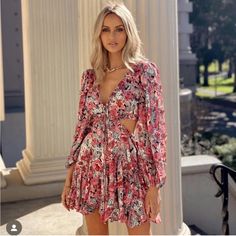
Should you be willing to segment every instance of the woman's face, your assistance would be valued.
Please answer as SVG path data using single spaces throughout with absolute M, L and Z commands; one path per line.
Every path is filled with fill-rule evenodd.
M 101 35 L 100 35 L 103 46 L 108 52 L 112 53 L 116 53 L 121 51 L 125 45 L 127 37 L 123 23 L 121 19 L 116 14 L 112 13 L 109 13 L 105 18 L 102 26 Z

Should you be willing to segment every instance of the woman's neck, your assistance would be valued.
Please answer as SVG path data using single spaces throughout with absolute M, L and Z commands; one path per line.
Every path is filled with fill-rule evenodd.
M 109 53 L 109 67 L 112 68 L 117 67 L 123 64 L 122 57 L 121 58 L 121 53 Z

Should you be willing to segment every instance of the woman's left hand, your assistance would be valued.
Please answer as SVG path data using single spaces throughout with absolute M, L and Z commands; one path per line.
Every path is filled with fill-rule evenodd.
M 151 218 L 150 219 L 155 221 L 155 220 L 157 216 L 160 212 L 160 201 L 161 203 L 160 189 L 154 186 L 151 186 L 148 190 L 145 199 L 145 207 L 147 215 Z

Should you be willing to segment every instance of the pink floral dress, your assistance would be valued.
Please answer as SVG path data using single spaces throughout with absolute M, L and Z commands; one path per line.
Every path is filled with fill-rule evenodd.
M 126 222 L 130 228 L 137 226 L 146 221 L 150 220 L 145 211 L 145 198 L 148 188 L 152 185 L 162 187 L 166 179 L 165 165 L 166 167 L 166 142 L 167 138 L 164 107 L 162 93 L 162 87 L 160 79 L 159 70 L 154 63 L 147 61 L 142 61 L 132 66 L 133 72 L 129 70 L 112 93 L 107 103 L 103 104 L 100 100 L 99 93 L 99 86 L 93 86 L 96 77 L 93 69 L 89 69 L 84 72 L 82 76 L 80 97 L 78 115 L 78 119 L 71 149 L 66 161 L 65 167 L 68 168 L 71 164 L 75 163 L 75 167 L 73 172 L 71 189 L 68 195 L 70 209 L 74 209 L 83 214 L 88 214 L 93 212 L 97 208 L 103 222 L 112 221 Z M 133 134 L 119 121 L 126 118 L 131 119 L 138 119 Z M 160 223 L 162 218 L 158 215 L 155 223 Z

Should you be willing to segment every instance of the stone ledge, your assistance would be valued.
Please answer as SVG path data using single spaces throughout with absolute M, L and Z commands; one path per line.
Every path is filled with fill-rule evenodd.
M 213 164 L 221 163 L 223 163 L 214 156 L 204 155 L 195 155 L 193 156 L 187 156 L 181 157 L 182 174 L 193 174 L 209 172 L 210 168 Z
M 206 155 L 196 155 L 192 156 L 187 156 L 181 157 L 182 174 L 184 175 L 188 175 L 202 173 L 209 173 L 209 175 L 210 175 L 209 171 L 212 165 L 215 164 L 222 164 L 222 163 L 219 159 L 214 156 Z M 234 180 L 228 174 L 228 182 L 230 191 L 232 195 L 236 198 L 236 186 Z M 219 170 L 216 174 L 218 179 L 220 180 L 220 177 Z
M 17 168 L 6 168 L 8 169 L 3 169 L 2 172 L 4 178 L 7 184 L 7 186 L 3 188 L 1 188 L 1 201 L 2 203 L 7 202 L 11 202 L 15 201 L 24 200 L 34 199 L 48 197 L 56 196 L 60 194 L 61 194 L 63 188 L 64 182 L 52 182 L 40 184 L 30 185 L 25 185 Z

